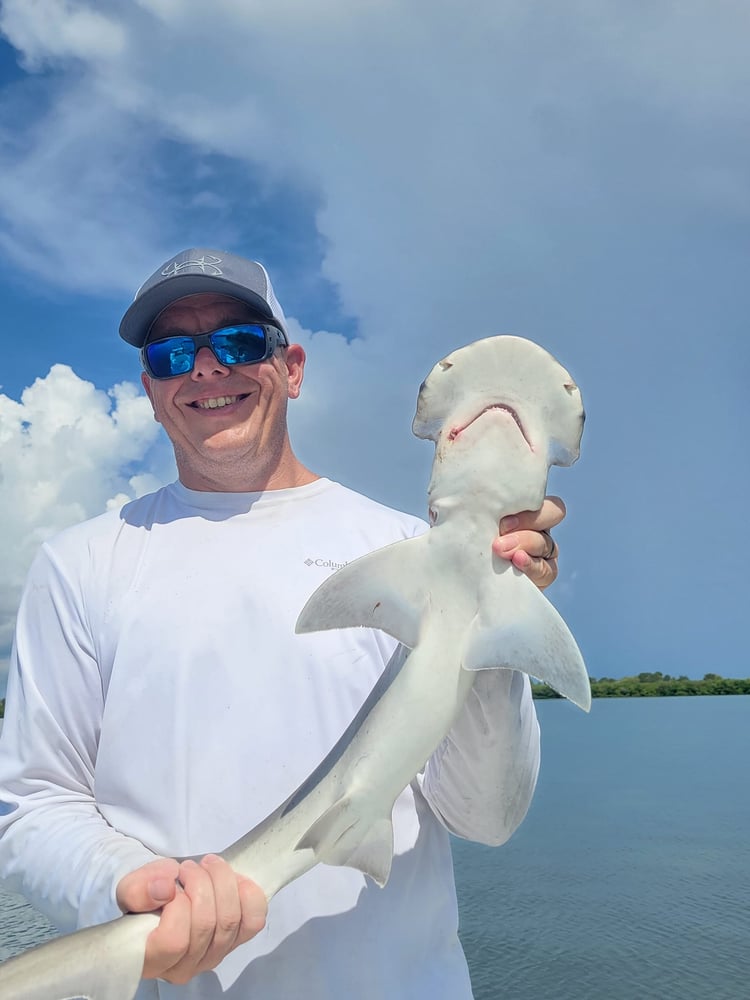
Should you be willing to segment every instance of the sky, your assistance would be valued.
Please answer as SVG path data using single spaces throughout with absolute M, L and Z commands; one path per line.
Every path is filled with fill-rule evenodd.
M 575 634 L 593 677 L 659 670 L 674 675 L 750 676 L 745 630 L 748 612 L 747 551 L 750 271 L 750 6 L 743 0 L 473 0 L 280 0 L 266 5 L 237 0 L 4 0 L 0 5 L 0 260 L 0 676 L 6 667 L 24 575 L 40 542 L 62 528 L 174 478 L 172 455 L 140 388 L 137 352 L 116 336 L 120 318 L 140 283 L 175 252 L 194 245 L 234 251 L 265 262 L 295 338 L 308 350 L 307 380 L 290 416 L 296 452 L 309 467 L 399 509 L 424 515 L 432 445 L 410 435 L 417 389 L 435 361 L 479 337 L 511 332 L 538 342 L 557 357 L 581 387 L 588 417 L 579 464 L 552 472 L 549 490 L 565 498 L 569 514 L 555 534 L 562 548 L 559 579 L 548 593 Z

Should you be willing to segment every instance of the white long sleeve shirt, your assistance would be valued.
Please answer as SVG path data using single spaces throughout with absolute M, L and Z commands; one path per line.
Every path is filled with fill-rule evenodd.
M 0 754 L 0 873 L 64 930 L 116 917 L 115 888 L 121 876 L 159 855 L 187 856 L 222 850 L 254 826 L 292 793 L 335 743 L 368 694 L 396 647 L 390 636 L 357 628 L 295 636 L 294 623 L 307 598 L 331 571 L 368 551 L 425 530 L 424 524 L 323 479 L 303 487 L 256 494 L 194 492 L 176 483 L 63 533 L 43 546 L 31 570 L 19 611 Z M 457 911 L 447 830 L 494 844 L 507 839 L 527 811 L 538 771 L 538 730 L 527 678 L 512 671 L 481 671 L 461 716 L 424 771 L 399 797 L 394 808 L 395 857 L 389 883 L 381 891 L 356 870 L 318 865 L 273 898 L 265 931 L 185 987 L 144 981 L 138 999 L 310 1000 L 356 997 L 360 1000 L 460 1000 L 472 995 L 457 932 Z

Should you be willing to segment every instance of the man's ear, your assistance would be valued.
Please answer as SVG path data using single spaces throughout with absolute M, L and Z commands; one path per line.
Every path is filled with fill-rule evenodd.
M 299 397 L 304 376 L 304 371 L 306 360 L 306 355 L 304 350 L 300 344 L 290 344 L 286 349 L 284 353 L 288 377 L 288 395 L 291 400 Z

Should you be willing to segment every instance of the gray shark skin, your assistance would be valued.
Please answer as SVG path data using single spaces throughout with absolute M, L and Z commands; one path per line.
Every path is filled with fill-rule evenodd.
M 433 440 L 436 448 L 428 494 L 431 530 L 420 537 L 397 542 L 358 559 L 332 575 L 310 598 L 297 620 L 297 633 L 355 625 L 383 629 L 403 644 L 331 753 L 283 805 L 222 854 L 236 870 L 256 881 L 270 900 L 281 888 L 318 863 L 355 867 L 383 886 L 390 872 L 393 851 L 392 810 L 396 798 L 416 775 L 455 722 L 479 669 L 517 669 L 536 677 L 585 710 L 590 708 L 590 685 L 578 646 L 558 613 L 526 576 L 490 551 L 500 517 L 542 506 L 550 464 L 570 465 L 578 458 L 584 415 L 579 391 L 570 375 L 544 349 L 519 337 L 493 337 L 462 347 L 438 363 L 421 386 L 413 428 L 415 435 Z M 131 1000 L 139 982 L 148 934 L 159 923 L 156 914 L 129 915 L 41 946 L 0 966 L 1 1000 Z
M 125 915 L 113 921 L 60 937 L 0 964 L 0 999 L 5 1000 L 76 1000 L 80 997 L 90 1000 L 131 1000 L 141 980 L 146 940 L 150 931 L 158 925 L 159 919 L 155 914 Z

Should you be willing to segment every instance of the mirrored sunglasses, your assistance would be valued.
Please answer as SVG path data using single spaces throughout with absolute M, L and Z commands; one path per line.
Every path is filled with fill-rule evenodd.
M 278 346 L 286 346 L 288 342 L 283 332 L 275 326 L 254 323 L 230 326 L 195 336 L 180 335 L 146 343 L 141 350 L 141 358 L 144 369 L 153 379 L 167 379 L 187 374 L 193 370 L 197 353 L 204 346 L 209 347 L 220 364 L 226 366 L 254 364 L 267 360 Z

